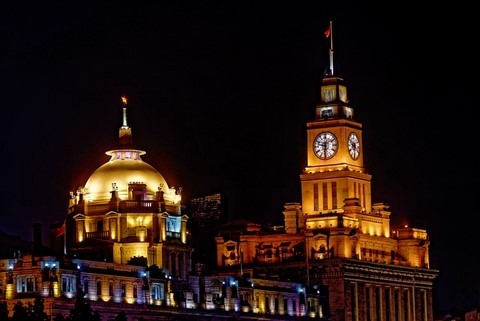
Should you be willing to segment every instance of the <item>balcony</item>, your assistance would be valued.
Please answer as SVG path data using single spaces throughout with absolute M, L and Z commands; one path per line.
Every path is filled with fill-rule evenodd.
M 159 211 L 159 207 L 158 202 L 154 201 L 141 201 L 128 200 L 124 201 L 120 201 L 119 207 L 119 211 L 122 212 L 140 212 L 144 213 L 153 212 L 157 212 Z
M 88 239 L 92 238 L 101 239 L 109 239 L 110 237 L 110 231 L 98 231 L 94 232 L 87 232 L 86 234 L 86 238 Z
M 89 215 L 96 214 L 104 214 L 110 211 L 126 212 L 149 213 L 159 213 L 159 203 L 156 201 L 149 201 L 141 200 L 143 201 L 129 200 L 124 200 L 119 202 L 118 207 L 114 205 L 108 203 L 98 204 L 85 204 L 85 214 Z

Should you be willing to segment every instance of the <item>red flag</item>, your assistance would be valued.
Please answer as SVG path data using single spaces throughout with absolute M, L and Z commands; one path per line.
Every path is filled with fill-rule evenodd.
M 56 228 L 55 233 L 56 231 L 56 238 L 58 238 L 63 235 L 65 234 L 65 221 L 60 227 Z
M 326 38 L 329 38 L 331 33 L 331 27 L 329 24 L 329 26 L 325 32 L 325 34 L 324 32 Z

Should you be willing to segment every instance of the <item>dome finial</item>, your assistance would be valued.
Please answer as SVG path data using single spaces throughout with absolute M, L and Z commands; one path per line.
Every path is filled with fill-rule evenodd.
M 132 133 L 131 128 L 128 127 L 127 122 L 127 99 L 125 94 L 123 94 L 121 98 L 122 100 L 123 106 L 123 120 L 122 125 L 119 130 L 119 142 L 121 146 L 127 146 L 131 147 L 132 145 Z
M 128 127 L 127 122 L 126 109 L 127 103 L 127 99 L 125 94 L 120 98 L 122 99 L 123 107 L 123 123 L 122 127 L 126 128 Z

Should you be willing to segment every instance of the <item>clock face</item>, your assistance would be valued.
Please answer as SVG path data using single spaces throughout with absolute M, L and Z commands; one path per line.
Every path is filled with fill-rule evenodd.
M 337 139 L 333 133 L 327 132 L 323 132 L 316 136 L 313 144 L 313 148 L 315 155 L 321 159 L 329 159 L 333 157 L 336 153 L 338 148 L 338 143 Z
M 348 150 L 350 155 L 353 160 L 357 160 L 359 158 L 360 152 L 360 142 L 357 135 L 353 132 L 349 134 L 348 141 Z

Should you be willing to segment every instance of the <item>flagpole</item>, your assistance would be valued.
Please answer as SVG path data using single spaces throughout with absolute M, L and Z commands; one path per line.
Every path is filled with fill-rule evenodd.
M 330 21 L 329 29 L 330 31 L 329 35 L 330 41 L 330 48 L 329 52 L 330 60 L 330 66 L 331 76 L 335 75 L 334 74 L 333 54 L 333 34 L 332 21 Z
M 67 253 L 66 238 L 66 218 L 62 226 L 64 230 L 63 237 L 63 250 L 65 256 Z

